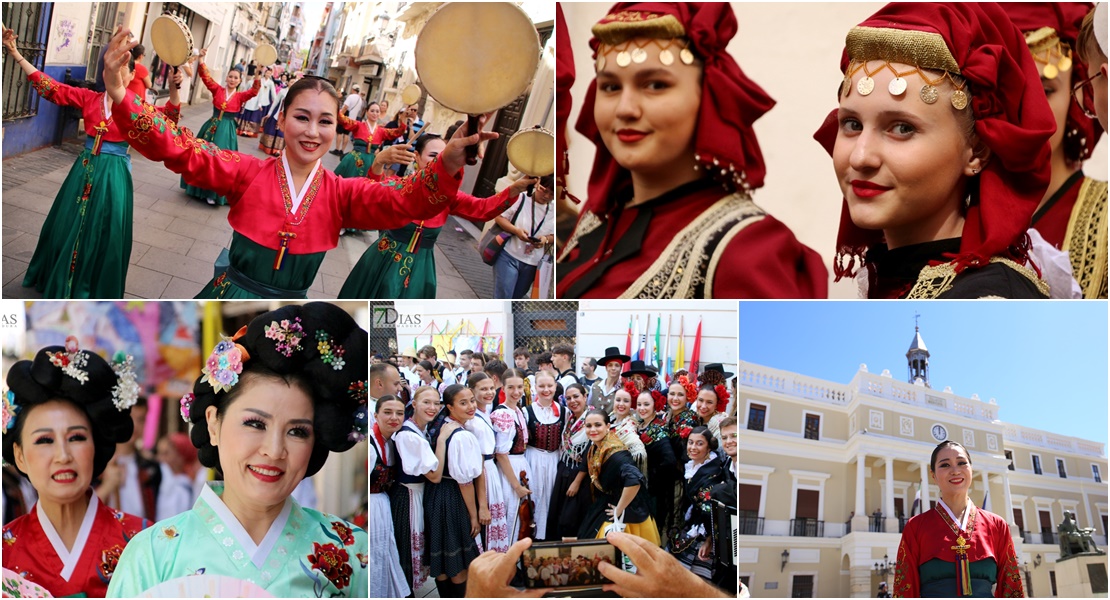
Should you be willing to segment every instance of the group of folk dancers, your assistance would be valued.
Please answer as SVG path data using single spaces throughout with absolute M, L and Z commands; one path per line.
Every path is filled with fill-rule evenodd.
M 22 284 L 50 298 L 123 298 L 131 254 L 134 194 L 129 148 L 181 175 L 181 189 L 212 204 L 229 205 L 228 221 L 233 230 L 232 242 L 216 261 L 214 277 L 198 291 L 197 298 L 305 298 L 327 251 L 337 247 L 340 233 L 346 229 L 381 231 L 378 241 L 365 252 L 340 291 L 341 298 L 435 298 L 436 286 L 433 248 L 437 234 L 451 214 L 482 222 L 503 214 L 536 179 L 524 177 L 490 198 L 478 198 L 459 192 L 465 145 L 497 138 L 497 134 L 468 132 L 458 123 L 442 137 L 429 133 L 380 149 L 378 145 L 409 134 L 409 124 L 390 129 L 343 116 L 337 91 L 325 80 L 306 76 L 281 91 L 264 129 L 263 144 L 281 134 L 285 148 L 267 160 L 239 153 L 235 117 L 262 86 L 257 76 L 248 91 L 238 91 L 240 72 L 231 69 L 222 84 L 215 81 L 204 62 L 206 50 L 199 51 L 197 75 L 212 94 L 213 116 L 201 127 L 199 136 L 178 124 L 181 104 L 176 85 L 169 87 L 169 103 L 156 109 L 127 86 L 135 76 L 135 61 L 129 50 L 138 43 L 121 27 L 112 38 L 104 62 L 104 93 L 68 86 L 41 72 L 18 52 L 15 33 L 5 28 L 2 42 L 44 100 L 83 111 L 87 140 L 50 209 Z M 323 168 L 321 159 L 331 146 L 339 124 L 351 132 L 355 145 L 334 173 Z M 395 177 L 385 166 L 414 163 L 418 168 L 405 178 Z M 180 69 L 173 78 L 179 85 L 184 75 Z
M 484 372 L 470 374 L 463 384 L 421 386 L 406 394 L 370 399 L 374 417 L 370 464 L 371 597 L 411 596 L 432 577 L 441 597 L 464 597 L 469 565 L 482 551 L 506 552 L 512 543 L 527 536 L 537 541 L 603 538 L 609 531 L 622 531 L 664 548 L 693 573 L 728 590 L 735 585 L 736 573 L 729 557 L 719 556 L 716 545 L 722 532 L 714 516 L 715 501 L 735 506 L 737 430 L 735 417 L 726 416 L 729 394 L 719 365 L 709 365 L 699 378 L 683 372 L 668 385 L 660 385 L 656 371 L 635 360 L 622 372 L 625 357 L 612 347 L 606 356 L 620 377 L 618 385 L 586 387 L 573 376 L 506 368 L 502 361 L 491 361 Z M 513 584 L 525 588 L 526 578 Z

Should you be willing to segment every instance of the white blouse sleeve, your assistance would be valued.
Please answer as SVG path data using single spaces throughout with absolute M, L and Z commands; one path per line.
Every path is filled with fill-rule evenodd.
M 438 460 L 426 440 L 411 431 L 400 431 L 393 435 L 394 442 L 402 463 L 404 472 L 411 476 L 423 475 L 429 472 L 435 471 L 438 467 Z
M 492 424 L 496 430 L 496 436 L 495 453 L 500 454 L 508 454 L 512 446 L 515 435 L 515 429 L 514 418 L 511 411 L 507 410 L 493 410 L 490 415 Z
M 483 473 L 483 463 L 477 439 L 474 435 L 464 430 L 451 436 L 447 457 L 449 475 L 460 485 L 470 483 Z

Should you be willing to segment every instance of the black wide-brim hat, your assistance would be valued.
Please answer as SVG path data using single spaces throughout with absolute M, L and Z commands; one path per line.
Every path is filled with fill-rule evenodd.
M 733 373 L 724 371 L 723 365 L 720 363 L 710 363 L 704 367 L 701 376 L 708 372 L 718 372 L 725 381 L 734 375 Z
M 627 378 L 638 374 L 647 377 L 657 377 L 658 373 L 653 366 L 647 365 L 641 360 L 633 360 L 628 371 L 622 373 L 622 377 Z
M 623 364 L 631 360 L 629 356 L 621 354 L 619 348 L 615 347 L 606 348 L 604 356 L 597 358 L 597 364 L 604 365 L 611 361 L 618 360 Z

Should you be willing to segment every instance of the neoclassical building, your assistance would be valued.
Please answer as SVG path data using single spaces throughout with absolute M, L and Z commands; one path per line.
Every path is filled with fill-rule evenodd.
M 1080 527 L 1092 527 L 1099 547 L 1106 548 L 1108 507 L 1107 462 L 1104 444 L 1001 421 L 997 403 L 931 388 L 928 369 L 929 351 L 917 331 L 906 354 L 908 377 L 896 379 L 889 371 L 873 374 L 863 364 L 847 385 L 741 361 L 738 368 L 740 495 L 739 573 L 754 597 L 875 597 L 880 580 L 891 584 L 901 529 L 918 506 L 933 507 L 939 491 L 928 479 L 929 456 L 936 443 L 948 439 L 963 443 L 972 455 L 975 478 L 970 494 L 975 504 L 1002 516 L 1009 522 L 1029 596 L 1056 596 L 1055 562 L 1059 555 L 1055 531 L 1065 511 L 1074 512 Z

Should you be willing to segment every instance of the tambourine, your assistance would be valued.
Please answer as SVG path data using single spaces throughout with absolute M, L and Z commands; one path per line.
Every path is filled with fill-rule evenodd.
M 193 54 L 194 42 L 188 25 L 180 18 L 174 15 L 165 14 L 158 16 L 151 24 L 151 42 L 155 52 L 162 62 L 172 67 L 176 74 L 177 68 L 189 61 Z M 179 90 L 181 84 L 175 84 Z
M 402 91 L 401 98 L 403 104 L 407 106 L 415 104 L 419 101 L 422 92 L 420 87 L 415 84 L 410 84 Z
M 271 45 L 267 43 L 262 43 L 257 46 L 254 51 L 253 58 L 258 67 L 268 67 L 274 64 L 278 57 L 277 50 Z
M 541 49 L 535 27 L 526 13 L 514 4 L 494 2 L 456 2 L 446 4 L 429 18 L 416 42 L 415 53 L 415 66 L 424 90 L 444 107 L 469 115 L 467 130 L 472 135 L 478 132 L 478 116 L 504 107 L 521 95 L 532 82 L 540 59 Z M 467 163 L 472 165 L 477 163 L 477 145 L 467 147 Z
M 506 146 L 506 151 L 508 159 L 515 168 L 526 175 L 533 177 L 541 177 L 555 173 L 555 160 L 554 137 L 552 133 L 538 126 L 533 128 L 519 131 L 511 136 Z

